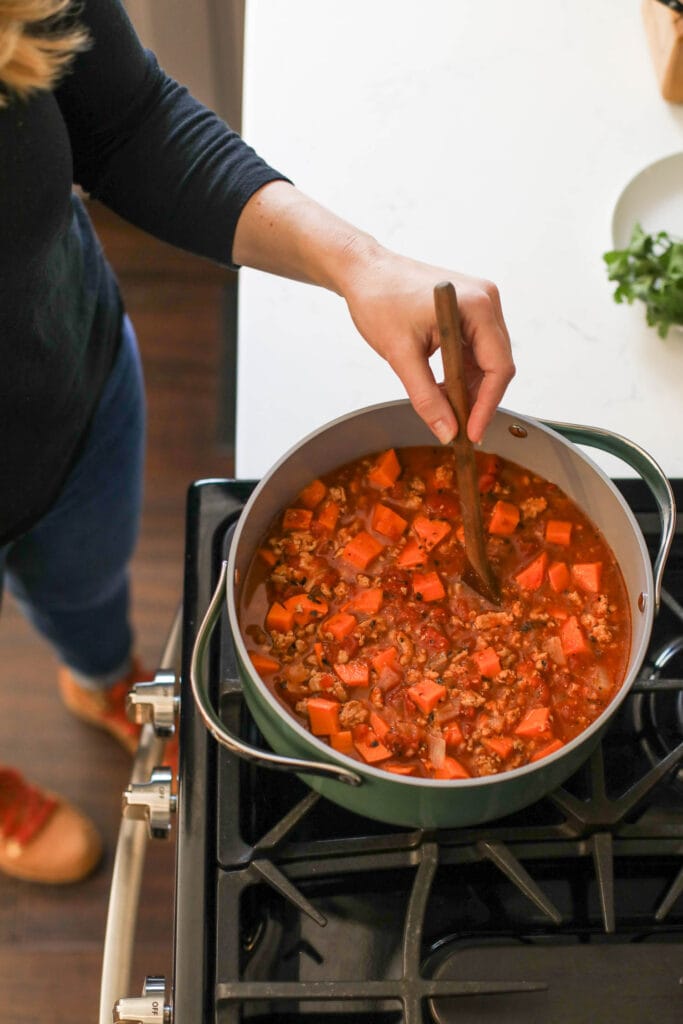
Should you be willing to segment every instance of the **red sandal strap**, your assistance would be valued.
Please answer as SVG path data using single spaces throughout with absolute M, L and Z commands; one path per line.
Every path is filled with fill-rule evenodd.
M 7 768 L 0 768 L 0 834 L 6 839 L 10 839 L 23 846 L 32 840 L 48 820 L 58 805 L 58 801 L 35 786 L 28 784 L 17 771 Z

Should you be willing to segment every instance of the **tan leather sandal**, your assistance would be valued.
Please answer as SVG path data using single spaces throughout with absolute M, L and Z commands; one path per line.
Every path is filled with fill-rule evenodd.
M 47 884 L 65 884 L 80 881 L 92 872 L 101 858 L 102 844 L 94 823 L 63 798 L 27 782 L 16 770 L 0 767 L 0 872 L 18 879 Z
M 106 731 L 116 739 L 133 755 L 136 751 L 141 727 L 128 719 L 126 712 L 126 696 L 136 682 L 153 679 L 153 673 L 146 673 L 138 662 L 134 659 L 130 672 L 106 690 L 92 690 L 78 683 L 70 669 L 65 666 L 60 666 L 58 674 L 58 685 L 64 703 L 73 714 L 85 721 Z
M 77 717 L 109 733 L 133 755 L 137 748 L 141 726 L 129 720 L 126 711 L 126 697 L 135 683 L 153 680 L 155 674 L 144 669 L 137 659 L 133 659 L 131 670 L 126 676 L 105 690 L 92 690 L 80 684 L 67 666 L 60 666 L 58 674 L 58 685 L 64 704 Z M 178 766 L 178 747 L 176 735 L 167 742 L 164 753 L 164 763 L 170 766 L 176 779 Z

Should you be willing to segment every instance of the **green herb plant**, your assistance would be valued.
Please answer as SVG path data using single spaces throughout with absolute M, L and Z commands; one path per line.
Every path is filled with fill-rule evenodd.
M 646 305 L 646 318 L 648 325 L 656 327 L 660 337 L 665 338 L 672 324 L 683 324 L 683 239 L 672 237 L 665 231 L 648 235 L 639 224 L 635 224 L 627 248 L 605 252 L 602 257 L 607 266 L 609 280 L 618 283 L 613 295 L 615 302 L 632 304 L 634 300 L 641 300 Z

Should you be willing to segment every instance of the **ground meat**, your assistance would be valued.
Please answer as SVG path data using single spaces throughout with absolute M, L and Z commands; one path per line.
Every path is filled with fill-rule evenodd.
M 464 690 L 459 695 L 460 704 L 464 707 L 478 707 L 485 703 L 485 697 L 482 695 L 472 690 Z
M 589 614 L 584 614 L 581 618 L 581 624 L 585 627 L 590 639 L 600 644 L 607 644 L 613 639 L 613 635 L 611 631 L 603 622 L 599 621 L 593 616 Z
M 339 719 L 340 723 L 346 730 L 367 722 L 369 716 L 369 711 L 359 700 L 350 700 L 340 709 Z
M 415 647 L 414 643 L 406 633 L 402 632 L 398 632 L 394 638 L 398 649 L 400 663 L 404 665 L 409 663 L 413 659 Z
M 479 775 L 487 775 L 500 773 L 501 768 L 500 759 L 494 754 L 482 747 L 475 748 L 472 753 L 472 760 L 476 768 Z
M 506 612 L 489 612 L 476 616 L 474 625 L 477 630 L 485 630 L 492 629 L 499 626 L 511 624 L 513 620 L 512 614 Z
M 348 699 L 348 692 L 339 679 L 335 679 L 329 691 L 329 693 L 342 703 L 345 703 Z
M 449 488 L 453 485 L 454 471 L 452 467 L 442 464 L 435 469 L 434 476 L 434 483 L 437 488 Z
M 530 498 L 521 502 L 520 507 L 523 520 L 527 521 L 531 521 L 537 518 L 548 506 L 547 500 L 541 496 L 534 498 Z
M 280 654 L 285 653 L 290 647 L 293 648 L 295 641 L 295 636 L 293 632 L 281 633 L 273 631 L 270 635 L 273 648 Z

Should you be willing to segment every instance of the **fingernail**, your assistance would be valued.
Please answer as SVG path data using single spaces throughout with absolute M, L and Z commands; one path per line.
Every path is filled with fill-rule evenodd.
M 433 431 L 442 444 L 448 444 L 454 438 L 454 433 L 445 421 L 441 420 L 437 420 L 432 426 Z

